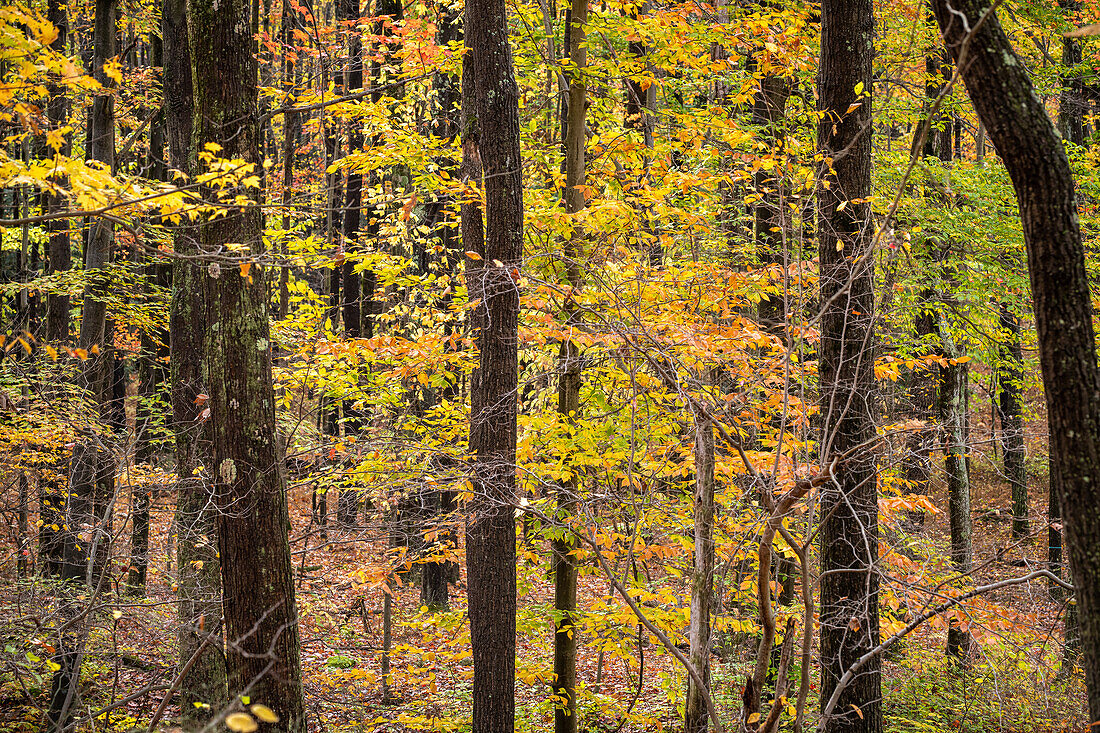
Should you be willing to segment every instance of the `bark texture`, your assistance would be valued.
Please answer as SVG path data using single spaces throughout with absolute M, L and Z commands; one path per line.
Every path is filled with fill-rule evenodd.
M 202 416 L 207 406 L 199 396 L 204 394 L 205 302 L 203 283 L 205 272 L 193 259 L 198 252 L 195 228 L 180 225 L 173 233 L 173 249 L 180 256 L 172 263 L 172 291 L 169 320 L 171 404 L 178 494 L 175 521 L 178 582 L 178 630 L 181 715 L 182 728 L 186 731 L 200 731 L 227 701 L 219 557 L 217 551 L 216 508 L 209 478 L 210 450 L 208 423 Z M 165 57 L 163 99 L 169 166 L 186 174 L 192 170 L 193 88 L 185 0 L 161 0 L 161 29 Z M 207 466 L 207 473 L 196 474 L 199 465 Z M 195 706 L 196 701 L 211 707 Z
M 253 263 L 246 276 L 233 260 L 220 264 L 212 260 L 204 280 L 206 299 L 205 361 L 213 451 L 211 465 L 218 509 L 217 528 L 219 554 L 222 559 L 223 605 L 227 643 L 227 670 L 230 696 L 244 695 L 273 709 L 281 721 L 270 729 L 295 733 L 306 731 L 299 651 L 299 632 L 288 537 L 289 527 L 284 470 L 277 453 L 269 335 L 267 274 L 261 265 Z M 194 90 L 194 150 L 213 142 L 221 146 L 220 156 L 260 167 L 257 123 L 257 69 L 252 47 L 247 0 L 189 0 L 188 19 Z M 262 254 L 262 218 L 256 205 L 231 209 L 198 227 L 199 250 L 208 258 L 224 253 L 229 242 L 246 245 L 254 255 Z
M 1075 508 L 1064 516 L 1066 546 L 1077 592 L 1081 639 L 1091 721 L 1100 721 L 1100 541 L 1100 489 L 1095 478 L 1100 474 L 1100 376 L 1097 371 L 1091 303 L 1071 171 L 1061 140 L 1042 103 L 1036 98 L 1027 70 L 1016 55 L 1004 30 L 982 0 L 934 0 L 936 15 L 947 46 L 959 66 L 972 101 L 1008 171 L 1016 191 L 1025 239 L 1051 439 L 1051 480 L 1061 506 Z
M 871 99 L 874 19 L 871 0 L 826 0 L 822 1 L 821 60 L 818 81 L 819 108 L 826 114 L 818 126 L 818 148 L 832 163 L 832 170 L 823 171 L 817 191 L 819 226 L 822 312 L 819 358 L 823 423 L 820 462 L 825 466 L 837 458 L 835 481 L 825 487 L 821 501 L 821 566 L 820 649 L 822 705 L 829 700 L 842 674 L 853 662 L 879 642 L 878 596 L 879 578 L 874 567 L 878 554 L 878 522 L 876 466 L 870 443 L 875 437 L 873 292 L 872 211 L 863 200 L 871 193 Z M 877 659 L 865 666 L 843 691 L 823 726 L 828 733 L 882 730 L 880 665 Z
M 1029 512 L 1025 462 L 1026 452 L 1022 408 L 1023 371 L 1020 319 L 1011 309 L 1007 303 L 1001 303 L 999 313 L 999 323 L 1004 340 L 1000 347 L 1000 365 L 998 371 L 998 385 L 999 391 L 997 408 L 1001 426 L 1001 440 L 1004 474 L 1011 488 L 1012 506 L 1012 536 L 1022 538 L 1029 534 Z
M 467 260 L 469 295 L 481 303 L 471 314 L 480 358 L 471 379 L 470 450 L 474 455 L 474 499 L 466 531 L 469 605 L 474 670 L 473 687 L 473 733 L 507 733 L 514 730 L 514 691 L 516 636 L 516 529 L 514 520 L 518 358 L 519 269 L 521 265 L 523 235 L 522 166 L 519 141 L 518 91 L 508 37 L 507 12 L 505 0 L 468 0 L 465 9 L 466 52 L 463 76 L 463 143 L 467 182 L 484 184 L 484 230 L 480 207 L 464 205 L 462 228 L 465 250 L 480 253 L 480 261 Z
M 552 542 L 555 590 L 554 684 L 555 706 L 555 733 L 577 733 L 576 705 L 577 653 L 576 613 L 577 601 L 577 569 L 574 539 L 566 530 Z M 586 30 L 588 15 L 588 0 L 573 0 L 570 8 L 566 50 L 571 61 L 568 77 L 567 114 L 562 118 L 566 173 L 564 200 L 566 214 L 575 216 L 585 208 L 584 186 L 586 178 L 586 80 L 584 76 L 587 59 Z M 580 411 L 581 357 L 578 345 L 568 338 L 559 345 L 558 406 L 559 419 L 572 426 Z M 584 235 L 579 221 L 574 219 L 573 228 L 564 243 L 563 256 L 566 279 L 572 291 L 579 290 L 582 285 L 580 262 L 583 255 Z M 558 520 L 567 522 L 574 513 L 580 485 L 579 477 L 575 473 L 557 487 Z M 567 327 L 578 325 L 581 315 L 571 297 L 567 298 L 563 307 Z
M 68 219 L 57 219 L 49 221 L 46 226 L 48 233 L 47 274 L 66 271 L 71 267 L 71 246 Z M 46 338 L 49 342 L 65 342 L 69 340 L 70 320 L 70 297 L 66 294 L 48 294 L 47 299 Z M 66 124 L 69 111 L 66 90 L 62 84 L 50 84 L 49 88 L 49 99 L 47 114 L 51 129 L 58 130 Z M 55 51 L 65 52 L 68 33 L 67 7 L 58 0 L 49 0 L 47 18 L 59 31 L 51 46 Z M 67 207 L 63 197 L 47 193 L 45 197 L 47 214 L 58 214 Z M 71 153 L 71 139 L 67 136 L 60 152 L 63 156 Z
M 693 502 L 694 530 L 694 549 L 689 634 L 689 659 L 700 674 L 704 685 L 710 686 L 711 609 L 713 592 L 714 560 L 714 504 L 715 478 L 714 427 L 710 417 L 700 406 L 693 406 L 693 417 L 695 432 L 694 460 L 695 466 L 695 482 Z M 709 721 L 706 692 L 689 678 L 685 704 L 685 733 L 705 733 Z
M 969 450 L 967 439 L 967 420 L 969 412 L 969 377 L 967 363 L 952 363 L 940 369 L 939 417 L 943 433 L 943 445 L 949 502 L 949 515 L 951 539 L 951 558 L 956 572 L 964 577 L 972 571 L 971 516 L 970 485 L 967 458 Z M 948 632 L 947 653 L 963 659 L 969 655 L 972 639 L 971 635 L 960 628 L 956 619 L 952 617 Z M 957 360 L 965 354 L 952 335 L 946 315 L 941 313 L 939 319 L 939 334 L 945 357 L 949 360 Z

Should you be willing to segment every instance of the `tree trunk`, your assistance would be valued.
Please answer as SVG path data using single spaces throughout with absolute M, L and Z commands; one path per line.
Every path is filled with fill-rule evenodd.
M 284 208 L 282 225 L 284 236 L 280 253 L 283 259 L 279 272 L 279 291 L 278 320 L 286 319 L 289 306 L 289 268 L 287 240 L 292 223 L 291 208 L 293 200 L 294 172 L 298 145 L 302 130 L 302 114 L 297 112 L 286 112 L 284 118 L 282 203 Z M 293 105 L 296 93 L 295 72 L 297 67 L 294 31 L 302 22 L 301 15 L 296 6 L 287 0 L 283 0 L 282 7 L 281 41 L 282 85 L 286 104 Z
M 159 410 L 154 403 L 165 383 L 170 338 L 166 328 L 153 331 L 143 330 L 141 334 L 141 358 L 139 396 L 136 412 L 135 461 L 139 463 L 154 463 L 156 454 Z M 147 487 L 139 486 L 131 494 L 131 556 L 127 582 L 128 593 L 144 596 L 148 564 L 151 494 Z M 165 151 L 165 111 L 163 105 L 151 122 L 146 174 L 157 180 L 167 181 L 167 170 L 163 162 Z M 148 292 L 149 285 L 154 285 L 161 291 L 171 287 L 171 264 L 152 254 L 154 259 L 145 266 L 146 301 L 151 307 L 154 299 Z M 163 46 L 161 38 L 155 35 L 150 38 L 150 70 L 154 77 L 162 82 Z M 143 257 L 140 247 L 134 247 L 133 258 L 139 263 Z
M 876 463 L 871 444 L 875 437 L 873 285 L 874 255 L 870 248 L 874 228 L 870 206 L 863 201 L 871 192 L 871 98 L 874 20 L 871 0 L 823 0 L 818 105 L 826 115 L 818 125 L 818 148 L 833 163 L 831 171 L 824 171 L 818 190 L 821 296 L 823 304 L 819 358 L 823 428 L 819 459 L 823 467 L 838 459 L 832 486 L 826 486 L 821 499 L 821 571 L 820 644 L 822 705 L 829 701 L 842 675 L 854 661 L 879 643 L 878 595 L 879 579 L 875 566 L 878 555 L 878 521 Z M 880 663 L 876 657 L 841 693 L 833 709 L 826 711 L 823 727 L 827 733 L 882 730 Z
M 474 186 L 483 180 L 485 196 L 484 230 L 480 208 L 473 202 L 463 205 L 462 228 L 465 250 L 479 253 L 480 260 L 467 259 L 467 279 L 471 299 L 480 303 L 470 314 L 478 345 L 479 361 L 472 376 L 469 450 L 474 456 L 474 494 L 467 529 L 468 596 L 474 670 L 472 730 L 476 733 L 508 733 L 514 729 L 514 690 L 516 639 L 516 530 L 514 518 L 517 423 L 519 279 L 523 239 L 523 184 L 519 134 L 518 91 L 509 42 L 505 0 L 469 0 L 465 7 L 466 54 L 463 66 L 463 146 L 467 172 L 464 178 Z M 481 166 L 484 177 L 473 173 Z
M 85 290 L 78 343 L 89 355 L 81 368 L 81 385 L 97 407 L 100 419 L 110 424 L 114 382 L 114 358 L 108 334 L 109 329 L 105 299 L 107 290 L 104 271 L 109 263 L 114 239 L 113 226 L 106 219 L 92 219 L 84 267 L 91 276 Z M 93 526 L 93 535 L 89 549 L 95 548 L 95 557 L 89 556 L 89 584 L 98 586 L 109 535 L 106 525 L 113 477 L 110 453 L 101 447 L 98 437 L 88 435 L 81 439 L 87 447 L 74 455 L 70 490 L 79 505 L 89 509 L 78 522 Z M 95 97 L 89 115 L 90 142 L 87 155 L 113 172 L 115 163 L 114 112 L 114 95 L 106 92 Z M 93 67 L 96 77 L 108 92 L 115 84 L 103 71 L 104 64 L 115 55 L 115 33 L 117 8 L 114 0 L 97 0 L 95 9 Z M 87 468 L 79 463 L 84 461 L 92 462 Z
M 584 233 L 577 217 L 585 207 L 584 187 L 586 179 L 586 81 L 583 76 L 587 62 L 586 30 L 588 15 L 588 0 L 572 0 L 569 17 L 568 41 L 565 50 L 569 55 L 567 113 L 562 117 L 566 175 L 564 194 L 565 213 L 573 218 L 573 227 L 563 246 L 563 262 L 570 293 L 582 288 L 581 259 L 584 247 Z M 566 529 L 552 541 L 555 591 L 554 622 L 554 659 L 555 733 L 577 733 L 576 691 L 577 665 L 577 563 L 574 555 L 575 541 Z M 558 359 L 558 419 L 572 426 L 579 416 L 582 363 L 578 345 L 570 339 L 562 339 Z M 556 487 L 557 519 L 566 524 L 576 512 L 580 483 L 578 474 L 573 472 Z M 565 299 L 564 308 L 566 331 L 580 325 L 581 314 L 570 296 Z
M 693 665 L 699 672 L 705 685 L 710 685 L 711 605 L 713 593 L 714 558 L 714 502 L 715 482 L 714 427 L 710 417 L 700 407 L 692 407 L 695 433 L 695 485 L 693 505 L 694 527 L 694 551 L 689 636 L 689 656 Z M 701 690 L 689 677 L 685 705 L 684 733 L 706 733 L 709 719 L 706 698 L 707 690 Z
M 300 661 L 298 621 L 288 536 L 289 528 L 285 476 L 275 441 L 275 409 L 271 370 L 267 273 L 255 262 L 246 275 L 231 261 L 204 277 L 206 300 L 205 362 L 213 449 L 211 465 L 218 509 L 217 533 L 223 585 L 229 689 L 231 697 L 247 693 L 252 702 L 269 706 L 280 717 L 277 730 L 295 733 L 306 731 Z M 194 87 L 194 147 L 199 151 L 212 142 L 221 146 L 220 156 L 261 167 L 257 124 L 257 69 L 249 29 L 247 0 L 190 0 L 188 15 Z M 208 257 L 225 251 L 227 243 L 243 243 L 255 257 L 263 254 L 262 214 L 254 204 L 198 225 L 199 250 Z
M 219 556 L 217 552 L 216 511 L 209 475 L 211 463 L 208 422 L 202 415 L 207 408 L 204 385 L 205 322 L 204 269 L 190 258 L 197 254 L 194 227 L 180 226 L 173 231 L 173 251 L 183 256 L 172 261 L 172 291 L 169 321 L 170 343 L 170 381 L 178 499 L 175 520 L 178 584 L 178 629 L 181 717 L 184 731 L 199 731 L 227 702 Z M 162 0 L 162 34 L 165 61 L 163 105 L 170 167 L 184 173 L 192 172 L 193 86 L 185 0 Z M 206 467 L 206 474 L 195 473 L 199 465 Z
M 970 488 L 967 460 L 968 448 L 966 430 L 969 391 L 967 362 L 950 364 L 940 369 L 939 416 L 943 431 L 943 444 L 949 501 L 949 515 L 951 534 L 951 558 L 956 572 L 965 578 L 972 570 Z M 965 659 L 970 653 L 972 638 L 953 618 L 948 630 L 947 653 Z M 957 360 L 965 354 L 956 346 L 946 315 L 941 313 L 939 320 L 939 334 L 946 359 Z
M 1023 372 L 1020 321 L 1019 316 L 1012 312 L 1008 304 L 1002 301 L 999 312 L 999 323 L 1004 341 L 1000 347 L 1000 368 L 998 372 L 999 399 L 998 405 L 1005 476 L 1011 488 L 1012 506 L 1012 534 L 1016 539 L 1029 535 L 1028 498 L 1025 463 L 1026 451 L 1024 436 L 1022 406 Z
M 433 77 L 439 108 L 431 129 L 433 136 L 442 141 L 450 140 L 459 134 L 460 79 L 453 75 L 438 73 Z M 451 196 L 439 195 L 431 204 L 427 219 L 435 226 L 435 235 L 443 252 L 443 273 L 454 278 L 461 249 L 450 220 L 453 216 L 455 202 Z M 449 606 L 449 586 L 456 563 L 446 560 L 434 560 L 423 565 L 420 603 L 432 610 L 446 610 Z M 439 45 L 444 46 L 453 41 L 462 41 L 461 19 L 458 11 L 442 3 L 439 7 Z M 450 514 L 454 508 L 454 492 L 446 488 L 441 488 L 428 497 L 427 504 L 437 520 Z M 457 545 L 456 537 L 450 529 L 436 532 L 436 540 L 440 550 L 447 550 Z M 443 400 L 453 402 L 458 396 L 455 376 L 441 394 Z M 448 289 L 440 299 L 439 311 L 448 311 L 453 299 Z M 449 158 L 442 162 L 442 166 L 455 178 L 457 164 Z M 449 321 L 445 326 L 445 334 L 452 344 L 456 331 L 456 325 Z
M 1075 509 L 1064 514 L 1066 542 L 1077 593 L 1082 647 L 1091 721 L 1100 721 L 1100 554 L 1096 538 L 1100 537 L 1100 488 L 1094 478 L 1100 474 L 1100 375 L 1097 370 L 1091 304 L 1072 176 L 1064 148 L 1044 106 L 1036 98 L 1028 73 L 1014 52 L 995 15 L 984 16 L 987 4 L 982 0 L 934 0 L 935 11 L 948 48 L 955 57 L 975 107 L 1007 169 L 1016 190 L 1027 252 L 1051 440 L 1051 478 L 1061 506 Z M 959 56 L 966 53 L 965 64 L 959 64 Z
M 359 90 L 363 87 L 363 53 L 362 36 L 358 26 L 360 11 L 358 0 L 336 0 L 337 21 L 347 35 L 347 65 L 343 75 L 342 92 L 347 95 Z M 356 268 L 357 263 L 353 258 L 343 262 L 341 277 L 342 289 L 340 298 L 345 339 L 360 339 L 363 335 L 362 296 L 361 277 Z M 360 251 L 358 241 L 361 219 L 363 175 L 359 172 L 349 171 L 346 180 L 341 218 L 344 250 L 350 254 Z M 336 519 L 338 526 L 346 528 L 355 524 L 362 501 L 362 495 L 357 489 L 344 486 L 340 491 L 337 502 Z M 358 436 L 362 428 L 362 417 L 352 400 L 344 400 L 343 405 L 345 434 Z M 363 139 L 360 120 L 352 119 L 347 126 L 347 153 L 351 154 L 362 149 Z
M 60 575 L 63 559 L 64 537 L 66 491 L 58 471 L 49 467 L 39 478 L 39 509 L 41 524 L 39 531 L 39 568 L 48 575 Z M 51 219 L 46 225 L 48 236 L 47 259 L 47 275 L 70 270 L 72 257 L 68 219 Z M 46 341 L 56 344 L 68 344 L 70 340 L 70 297 L 66 294 L 49 294 L 47 298 Z M 60 84 L 50 84 L 47 114 L 51 130 L 59 130 L 66 125 L 69 111 L 66 87 Z M 68 34 L 68 16 L 66 6 L 59 0 L 49 0 L 46 18 L 57 28 L 58 34 L 51 46 L 54 51 L 65 52 Z M 62 196 L 46 193 L 45 198 L 46 214 L 60 214 L 68 204 Z M 71 154 L 71 136 L 66 136 L 58 153 L 66 156 Z M 59 184 L 64 185 L 66 180 L 60 179 Z
M 1068 142 L 1078 145 L 1084 145 L 1086 130 L 1084 119 L 1089 110 L 1089 102 L 1087 97 L 1083 78 L 1073 70 L 1084 61 L 1080 38 L 1062 36 L 1062 62 L 1066 70 L 1070 72 L 1059 80 L 1060 91 L 1059 100 L 1058 128 L 1063 139 Z M 1079 0 L 1058 0 L 1058 5 L 1068 16 L 1081 10 Z
M 782 293 L 785 289 L 787 258 L 785 249 L 786 239 L 782 230 L 784 223 L 781 166 L 777 166 L 770 171 L 762 168 L 754 173 L 753 182 L 758 201 L 753 205 L 756 250 L 761 266 L 772 269 L 772 275 L 767 282 L 778 287 L 781 292 L 777 294 L 768 294 L 760 300 L 759 313 L 761 324 L 770 332 L 781 336 L 785 333 L 786 315 L 786 298 Z M 784 112 L 790 92 L 790 81 L 782 77 L 766 75 L 760 79 L 759 87 L 753 101 L 752 124 L 762 129 L 764 141 L 770 146 L 769 154 L 782 155 L 783 134 L 780 129 L 784 122 Z M 756 68 L 755 56 L 752 63 Z
M 68 219 L 49 220 L 46 226 L 49 239 L 47 254 L 47 274 L 67 271 L 71 266 L 71 248 Z M 66 294 L 48 294 L 47 300 L 46 341 L 54 343 L 67 343 L 70 338 L 70 297 Z M 65 86 L 58 84 L 50 84 L 47 112 L 51 130 L 59 130 L 65 126 L 69 112 Z M 60 0 L 49 0 L 47 19 L 58 29 L 58 35 L 51 45 L 53 50 L 64 54 L 66 48 L 68 32 L 67 8 Z M 59 214 L 68 206 L 63 196 L 46 193 L 46 214 Z M 71 154 L 71 138 L 67 135 L 59 152 L 62 156 Z

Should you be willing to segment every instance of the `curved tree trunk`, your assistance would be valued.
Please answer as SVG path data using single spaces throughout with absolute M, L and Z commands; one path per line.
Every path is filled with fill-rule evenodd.
M 1063 144 L 1041 102 L 1036 98 L 1030 79 L 995 15 L 988 13 L 984 0 L 933 0 L 937 18 L 947 46 L 958 63 L 972 101 L 1008 171 L 1016 191 L 1025 238 L 1051 438 L 1051 480 L 1061 506 L 1075 508 L 1064 516 L 1066 544 L 1077 591 L 1081 638 L 1091 721 L 1100 720 L 1100 497 L 1100 382 L 1096 361 L 1091 302 L 1071 171 Z

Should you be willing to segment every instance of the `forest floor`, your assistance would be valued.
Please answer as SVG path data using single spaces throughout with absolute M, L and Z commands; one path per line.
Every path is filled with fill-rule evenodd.
M 309 531 L 310 490 L 301 486 L 290 493 L 304 676 L 311 731 L 463 730 L 468 725 L 472 675 L 463 578 L 452 589 L 451 611 L 431 615 L 420 608 L 419 587 L 394 579 L 390 697 L 384 701 L 381 673 L 387 544 L 379 532 L 330 532 L 327 543 Z M 1052 599 L 1045 579 L 996 591 L 970 607 L 968 622 L 977 642 L 966 669 L 944 654 L 947 622 L 939 618 L 923 625 L 888 654 L 882 671 L 886 731 L 1071 731 L 1085 728 L 1081 671 L 1066 673 L 1062 661 L 1064 603 Z M 145 730 L 175 668 L 175 598 L 169 541 L 173 508 L 166 496 L 155 502 L 152 557 L 146 599 L 112 599 L 93 624 L 83 668 L 82 703 L 97 719 L 96 731 Z M 591 568 L 580 579 L 580 606 L 603 620 L 578 630 L 581 729 L 601 732 L 678 730 L 684 676 L 672 657 L 647 634 L 639 636 L 631 614 L 617 603 L 606 608 L 609 582 Z M 47 629 L 32 630 L 50 604 L 45 585 L 14 580 L 14 561 L 0 564 L 0 630 L 3 634 L 5 668 L 0 671 L 0 732 L 38 731 L 49 682 Z M 1011 541 L 1008 489 L 990 450 L 977 450 L 972 461 L 975 579 L 977 585 L 1019 576 L 1046 566 L 1046 467 L 1029 461 L 1032 535 L 1023 541 Z M 552 731 L 553 707 L 549 699 L 552 641 L 550 615 L 554 588 L 545 571 L 545 548 L 536 548 L 519 563 L 520 602 L 517 677 L 517 731 Z M 919 532 L 891 534 L 890 542 L 906 544 L 904 553 L 886 552 L 882 566 L 890 578 L 883 595 L 886 627 L 949 586 L 935 584 L 949 577 L 947 513 L 930 513 Z M 725 721 L 739 718 L 741 689 L 755 653 L 755 637 L 744 633 L 724 636 L 713 659 L 712 690 Z M 679 593 L 686 591 L 683 581 L 670 577 L 653 581 Z M 816 674 L 809 707 L 816 710 Z M 935 495 L 935 506 L 946 507 L 946 496 Z M 1032 445 L 1032 455 L 1046 455 L 1042 445 Z M 977 418 L 976 436 L 989 427 Z M 12 558 L 10 536 L 2 557 Z M 149 693 L 117 704 L 146 688 Z M 179 708 L 167 708 L 168 722 Z M 639 644 L 643 659 L 639 685 Z

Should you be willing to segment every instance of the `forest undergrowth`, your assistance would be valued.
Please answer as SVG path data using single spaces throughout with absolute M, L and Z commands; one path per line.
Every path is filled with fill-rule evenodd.
M 401 572 L 380 571 L 378 557 L 401 558 L 373 527 L 330 531 L 325 541 L 310 523 L 312 487 L 291 482 L 290 511 L 300 617 L 303 676 L 311 725 L 322 731 L 468 731 L 472 670 L 462 571 L 448 611 L 433 613 L 421 604 L 415 566 L 393 563 Z M 1053 597 L 1044 579 L 983 597 L 965 620 L 978 642 L 967 664 L 943 653 L 948 618 L 940 615 L 919 627 L 888 653 L 882 670 L 886 730 L 1037 733 L 1072 730 L 1084 725 L 1082 673 L 1066 661 L 1062 628 L 1067 604 Z M 172 526 L 175 504 L 166 492 L 153 501 L 150 562 L 145 600 L 126 598 L 117 587 L 103 591 L 114 611 L 96 619 L 84 653 L 81 696 L 103 731 L 144 731 L 175 674 L 177 616 Z M 651 634 L 640 631 L 630 610 L 611 593 L 607 579 L 591 565 L 580 574 L 579 589 L 578 711 L 584 731 L 677 731 L 682 717 L 684 670 Z M 1036 532 L 1020 542 L 1011 538 L 1008 488 L 989 448 L 989 418 L 972 414 L 976 450 L 971 458 L 976 586 L 1016 576 L 1045 564 L 1046 523 L 1035 520 Z M 520 540 L 516 730 L 541 731 L 552 725 L 551 674 L 553 585 L 538 537 Z M 48 642 L 17 637 L 31 610 L 48 606 L 49 585 L 40 578 L 17 581 L 13 562 L 0 564 L 0 609 L 7 652 L 26 647 L 20 668 L 0 670 L 0 732 L 25 733 L 36 730 L 49 685 Z M 950 577 L 949 530 L 945 511 L 924 512 L 924 527 L 914 527 L 913 514 L 884 512 L 890 592 L 884 593 L 885 637 L 894 623 L 907 619 L 905 588 L 924 594 L 932 579 Z M 736 718 L 746 675 L 751 673 L 759 637 L 753 608 L 726 608 L 717 621 L 712 652 L 713 693 L 724 715 Z M 645 571 L 645 586 L 656 597 L 676 599 L 676 606 L 645 605 L 686 649 L 686 583 L 682 575 Z M 1029 465 L 1030 516 L 1045 517 L 1043 465 Z M 383 689 L 385 593 L 393 592 L 389 684 Z M 719 577 L 717 587 L 752 579 L 727 568 L 733 578 Z M 0 556 L 14 559 L 13 537 L 4 535 Z M 944 506 L 943 486 L 934 481 L 933 505 Z M 1028 449 L 1043 450 L 1033 429 Z

